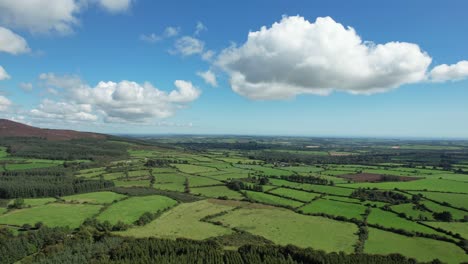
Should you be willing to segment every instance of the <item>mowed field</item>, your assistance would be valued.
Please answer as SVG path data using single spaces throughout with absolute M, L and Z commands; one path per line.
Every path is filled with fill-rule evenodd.
M 112 224 L 115 224 L 120 221 L 127 224 L 131 224 L 137 220 L 142 215 L 146 212 L 156 213 L 156 212 L 165 210 L 166 209 L 177 204 L 175 200 L 164 196 L 156 195 L 151 196 L 131 197 L 111 205 L 103 212 L 96 218 L 100 221 L 108 221 Z
M 460 248 L 450 243 L 419 237 L 409 237 L 381 230 L 373 228 L 369 228 L 369 236 L 365 246 L 365 252 L 371 254 L 388 254 L 397 253 L 414 258 L 420 261 L 428 262 L 434 259 L 438 259 L 447 263 L 460 263 L 468 261 L 468 255 Z
M 51 203 L 49 204 L 23 209 L 14 210 L 0 216 L 0 224 L 6 224 L 16 226 L 21 226 L 25 224 L 33 225 L 39 222 L 51 227 L 58 226 L 67 226 L 73 228 L 75 228 L 82 224 L 84 220 L 97 214 L 102 207 L 98 205 L 84 204 L 73 204 Z
M 356 233 L 357 231 L 357 226 L 350 223 L 340 222 L 321 217 L 307 216 L 295 213 L 290 210 L 270 207 L 264 208 L 244 208 L 232 211 L 227 214 L 212 219 L 212 221 L 218 221 L 232 228 L 237 228 L 266 238 L 280 245 L 292 244 L 302 247 L 311 247 L 329 252 L 336 251 L 353 252 L 353 245 L 357 239 Z
M 157 237 L 174 239 L 179 238 L 189 238 L 199 240 L 232 233 L 231 229 L 205 222 L 199 221 L 206 216 L 217 214 L 227 210 L 231 210 L 235 207 L 228 204 L 217 202 L 210 200 L 205 200 L 197 202 L 181 204 L 166 212 L 158 218 L 145 226 L 132 228 L 122 232 L 116 233 L 123 236 L 144 237 Z

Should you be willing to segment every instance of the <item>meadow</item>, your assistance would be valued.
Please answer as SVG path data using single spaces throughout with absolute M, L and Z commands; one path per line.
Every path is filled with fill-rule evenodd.
M 411 143 L 408 148 L 392 149 L 389 142 L 332 139 L 325 141 L 314 139 L 277 139 L 267 136 L 255 144 L 233 138 L 191 139 L 177 137 L 147 140 L 144 146 L 134 142 L 119 144 L 126 147 L 126 153 L 105 161 L 50 159 L 18 157 L 9 153 L 5 147 L 0 147 L 0 181 L 0 226 L 13 231 L 16 236 L 26 232 L 38 232 L 33 226 L 39 222 L 49 227 L 68 226 L 75 232 L 86 221 L 87 227 L 127 238 L 189 239 L 219 243 L 223 249 L 236 250 L 244 245 L 291 245 L 328 252 L 363 253 L 385 255 L 396 253 L 422 261 L 441 260 L 448 263 L 467 261 L 468 243 L 468 144 L 445 149 L 443 143 L 434 143 L 434 148 Z M 376 182 L 359 182 L 354 178 L 345 175 L 371 173 L 386 176 Z M 448 167 L 440 157 L 450 157 L 453 164 Z M 413 181 L 402 181 L 396 176 L 415 177 Z M 23 187 L 23 182 L 31 178 L 38 181 Z M 62 184 L 71 182 L 78 184 L 65 188 Z M 52 196 L 42 194 L 60 188 Z M 88 188 L 104 181 L 106 185 Z M 370 192 L 371 196 L 358 196 L 364 192 Z M 18 205 L 17 197 L 22 198 L 22 203 Z

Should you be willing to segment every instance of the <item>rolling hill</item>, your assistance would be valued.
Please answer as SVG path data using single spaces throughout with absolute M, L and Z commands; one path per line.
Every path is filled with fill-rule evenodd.
M 46 129 L 35 127 L 20 123 L 5 119 L 0 119 L 0 137 L 28 137 L 43 138 L 49 140 L 60 140 L 85 139 L 89 138 L 98 139 L 105 139 L 108 137 L 106 135 L 102 134 L 86 132 L 81 132 L 72 130 L 50 129 Z

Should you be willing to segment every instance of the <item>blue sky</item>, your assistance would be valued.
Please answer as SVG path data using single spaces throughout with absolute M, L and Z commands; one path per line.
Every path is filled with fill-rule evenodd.
M 372 1 L 256 1 L 48 0 L 42 0 L 33 6 L 17 1 L 0 0 L 0 67 L 0 116 L 43 127 L 66 128 L 112 133 L 248 134 L 276 135 L 468 138 L 468 36 L 466 32 L 468 3 L 463 1 L 393 1 L 386 3 Z M 217 83 L 200 77 L 200 73 L 208 71 Z M 59 10 L 53 14 L 48 14 L 51 4 Z

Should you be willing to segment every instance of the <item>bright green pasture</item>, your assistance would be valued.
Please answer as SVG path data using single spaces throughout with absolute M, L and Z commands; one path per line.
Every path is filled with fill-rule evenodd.
M 163 190 L 167 190 L 183 192 L 185 188 L 184 185 L 186 180 L 186 176 L 183 175 L 178 173 L 161 173 L 163 174 L 158 174 L 154 175 L 155 177 L 155 181 L 154 188 Z
M 296 201 L 276 196 L 265 193 L 259 192 L 249 191 L 245 191 L 247 197 L 255 201 L 262 203 L 273 205 L 287 206 L 294 207 L 299 207 L 303 205 L 303 203 Z
M 142 215 L 146 212 L 154 213 L 158 211 L 161 211 L 169 207 L 173 206 L 178 203 L 170 198 L 164 196 L 156 195 L 151 196 L 131 197 L 127 199 L 121 201 L 110 206 L 96 218 L 100 221 L 108 221 L 112 224 L 115 224 L 119 221 L 129 224 L 131 224 L 137 220 Z
M 4 158 L 8 156 L 7 149 L 6 147 L 0 146 L 0 158 Z
M 283 170 L 286 170 L 295 172 L 303 174 L 310 174 L 308 173 L 314 174 L 318 172 L 323 171 L 323 169 L 322 167 L 310 166 L 293 166 L 289 167 L 282 167 Z
M 40 162 L 42 163 L 16 163 L 6 164 L 6 169 L 9 170 L 23 170 L 32 169 L 45 168 L 58 166 L 58 164 L 54 163 L 44 163 Z
M 329 215 L 338 216 L 342 216 L 351 219 L 353 218 L 363 220 L 363 214 L 365 213 L 366 207 L 361 205 L 324 199 L 320 199 L 312 202 L 299 209 L 307 214 L 308 213 L 324 213 Z
M 451 231 L 452 233 L 461 235 L 465 240 L 468 240 L 468 222 L 424 222 L 429 225 L 437 228 L 441 228 L 447 231 Z
M 91 217 L 99 212 L 101 206 L 88 204 L 71 204 L 51 203 L 45 205 L 11 211 L 4 215 L 0 216 L 0 224 L 6 224 L 20 226 L 24 224 L 28 224 L 33 225 L 38 222 L 41 222 L 48 226 L 68 226 L 72 228 L 76 228 L 87 218 Z
M 464 219 L 465 215 L 466 216 L 468 217 L 468 212 L 463 211 L 455 209 L 435 203 L 431 201 L 423 201 L 422 204 L 423 204 L 432 211 L 441 213 L 439 212 L 447 211 L 451 213 L 453 218 L 453 219 L 458 220 Z
M 395 211 L 399 213 L 405 213 L 406 215 L 407 216 L 412 218 L 416 220 L 425 220 L 423 219 L 431 220 L 433 219 L 432 214 L 431 212 L 421 210 L 417 210 L 414 204 L 410 203 L 405 203 L 407 204 L 403 204 L 391 206 L 391 208 Z
M 276 168 L 274 168 L 258 165 L 247 165 L 241 164 L 243 165 L 238 164 L 234 165 L 239 168 L 248 169 L 263 173 L 264 175 L 269 176 L 285 176 L 293 174 L 289 171 L 284 170 Z
M 197 202 L 181 204 L 166 212 L 158 218 L 145 226 L 131 228 L 123 232 L 117 233 L 124 236 L 143 237 L 157 237 L 174 239 L 177 238 L 186 238 L 200 240 L 208 238 L 232 233 L 232 230 L 224 227 L 200 221 L 203 218 L 209 215 L 213 215 L 225 211 L 233 209 L 234 207 L 226 204 L 214 202 L 207 200 L 203 200 Z
M 230 199 L 240 200 L 244 197 L 238 192 L 231 190 L 225 186 L 214 186 L 212 187 L 198 187 L 190 188 L 190 193 L 201 195 L 207 197 L 216 198 L 226 196 Z
M 336 195 L 348 196 L 354 191 L 353 189 L 338 187 L 323 185 L 304 184 L 300 183 L 285 181 L 287 180 L 274 179 L 270 179 L 270 183 L 277 186 L 284 186 L 298 189 L 302 189 L 307 191 L 311 191 L 319 193 L 324 193 Z
M 468 183 L 464 182 L 460 182 L 448 180 L 430 178 L 432 179 L 426 179 L 404 182 L 392 182 L 370 183 L 363 183 L 341 184 L 337 185 L 354 188 L 367 188 L 390 189 L 398 188 L 404 190 L 424 191 L 425 190 L 436 191 L 449 192 L 468 193 Z
M 120 194 L 108 191 L 103 191 L 101 192 L 96 192 L 79 194 L 68 196 L 63 197 L 61 198 L 68 202 L 89 203 L 102 204 L 106 204 L 111 203 L 116 200 L 120 200 L 126 197 L 125 195 Z
M 320 194 L 308 192 L 301 191 L 287 188 L 278 188 L 273 190 L 272 189 L 271 193 L 294 199 L 305 202 L 309 202 L 320 195 Z
M 121 179 L 123 180 L 115 180 L 114 182 L 116 187 L 149 187 L 150 183 L 150 181 L 149 179 L 145 180 L 127 180 Z
M 392 228 L 401 229 L 414 232 L 419 232 L 429 234 L 436 234 L 441 236 L 445 235 L 430 228 L 409 220 L 402 218 L 391 212 L 389 212 L 376 208 L 372 208 L 367 220 L 369 224 L 377 224 L 388 228 Z
M 25 206 L 29 206 L 31 207 L 43 205 L 53 202 L 57 201 L 56 200 L 55 198 L 50 198 L 26 198 L 22 200 L 24 200 L 24 204 Z M 13 204 L 15 199 L 11 199 L 8 204 Z
M 109 180 L 115 180 L 121 178 L 125 178 L 126 176 L 124 172 L 114 172 L 110 173 L 107 173 L 103 174 L 104 179 Z
M 301 247 L 311 247 L 315 249 L 324 250 L 328 252 L 334 252 L 343 251 L 349 253 L 353 252 L 353 246 L 357 239 L 356 233 L 358 228 L 353 224 L 320 217 L 301 215 L 286 209 L 265 207 L 265 208 L 240 209 L 232 211 L 225 215 L 213 219 L 213 221 L 219 221 L 231 227 L 240 229 L 256 235 L 262 236 L 278 244 L 283 245 L 292 244 Z
M 415 191 L 417 192 L 412 192 L 410 193 L 417 194 L 421 193 L 423 196 L 436 201 L 441 202 L 446 202 L 453 206 L 457 207 L 462 208 L 468 209 L 468 194 L 453 194 L 449 193 L 429 192 L 419 192 Z
M 8 209 L 3 207 L 0 207 L 0 215 L 6 212 L 7 212 Z
M 149 171 L 147 170 L 137 170 L 133 171 L 129 171 L 128 173 L 129 177 L 146 177 L 150 176 Z
M 174 166 L 179 170 L 184 173 L 192 174 L 196 174 L 204 172 L 214 171 L 218 171 L 217 170 L 216 168 L 201 166 L 189 164 L 175 164 L 172 166 Z
M 365 245 L 364 252 L 370 254 L 377 254 L 386 255 L 396 253 L 404 255 L 408 257 L 414 258 L 420 261 L 428 262 L 436 258 L 447 263 L 459 263 L 468 261 L 468 255 L 459 247 L 451 243 L 420 237 L 409 237 L 381 230 L 373 228 L 369 228 L 369 235 Z
M 192 187 L 202 186 L 217 185 L 224 184 L 220 181 L 216 180 L 210 178 L 198 176 L 188 176 L 189 182 L 189 186 Z

